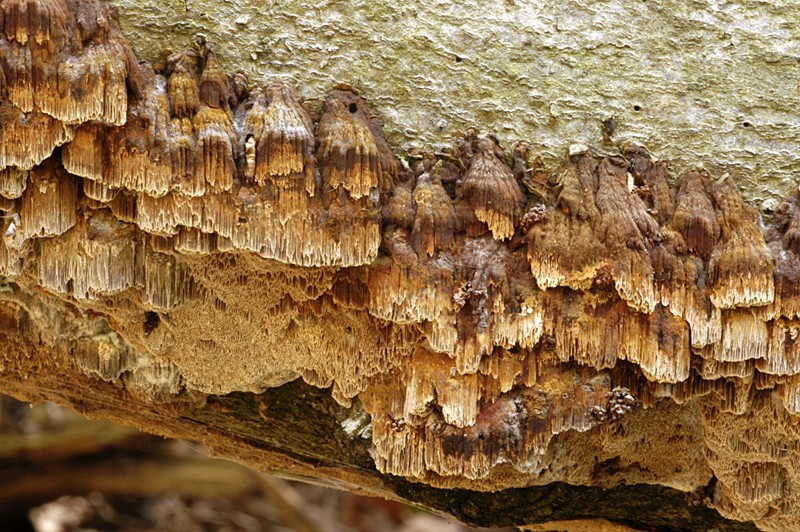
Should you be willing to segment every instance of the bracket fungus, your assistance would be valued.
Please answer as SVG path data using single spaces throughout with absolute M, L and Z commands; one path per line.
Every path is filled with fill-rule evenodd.
M 85 377 L 118 384 L 140 401 L 192 409 L 212 394 L 264 391 L 296 379 L 330 390 L 342 408 L 364 408 L 371 420 L 371 454 L 378 471 L 445 488 L 491 491 L 557 482 L 606 487 L 623 483 L 663 484 L 690 492 L 717 480 L 712 506 L 731 519 L 752 520 L 765 529 L 780 529 L 800 517 L 800 433 L 796 417 L 800 411 L 800 191 L 783 202 L 769 228 L 744 201 L 732 179 L 694 170 L 674 177 L 641 146 L 627 145 L 618 156 L 599 156 L 584 148 L 572 150 L 557 169 L 532 177 L 529 146 L 515 149 L 509 159 L 495 138 L 465 134 L 453 147 L 400 161 L 392 152 L 365 98 L 341 86 L 326 96 L 320 115 L 299 101 L 294 89 L 277 81 L 263 88 L 228 78 L 210 47 L 172 55 L 158 69 L 136 62 L 110 11 L 101 3 L 60 0 L 2 0 L 0 24 L 0 249 L 0 307 L 14 315 L 0 324 L 14 329 L 0 368 L 0 384 L 10 383 L 31 337 Z M 660 439 L 659 412 L 674 412 L 683 427 Z M 690 463 L 681 466 L 674 456 L 683 448 Z

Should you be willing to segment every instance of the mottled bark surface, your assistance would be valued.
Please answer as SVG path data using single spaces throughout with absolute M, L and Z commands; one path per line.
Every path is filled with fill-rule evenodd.
M 798 191 L 779 205 L 768 228 L 729 176 L 692 171 L 674 177 L 642 147 L 628 143 L 601 157 L 576 144 L 557 167 L 548 168 L 526 142 L 504 147 L 495 137 L 466 132 L 445 149 L 416 151 L 400 161 L 391 149 L 366 100 L 350 87 L 340 86 L 319 103 L 300 101 L 291 87 L 277 82 L 262 86 L 226 74 L 212 45 L 199 38 L 193 51 L 171 53 L 161 65 L 140 64 L 103 3 L 66 0 L 3 0 L 0 24 L 0 198 L 4 235 L 0 248 L 0 325 L 4 334 L 0 386 L 18 398 L 55 400 L 92 416 L 105 416 L 169 436 L 195 438 L 222 455 L 280 474 L 411 500 L 475 524 L 507 526 L 598 517 L 639 527 L 790 529 L 797 520 L 800 391 Z

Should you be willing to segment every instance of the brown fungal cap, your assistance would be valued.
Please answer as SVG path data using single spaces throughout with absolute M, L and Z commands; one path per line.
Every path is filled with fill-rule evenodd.
M 625 147 L 624 154 L 629 162 L 629 171 L 635 179 L 634 184 L 638 190 L 646 190 L 648 195 L 652 198 L 653 208 L 658 217 L 659 223 L 664 224 L 673 218 L 675 206 L 675 192 L 669 185 L 667 177 L 667 165 L 665 161 L 654 162 L 645 148 L 632 144 Z
M 169 61 L 175 63 L 169 76 L 167 88 L 170 104 L 170 114 L 174 117 L 185 117 L 192 118 L 199 108 L 200 102 L 197 73 L 198 59 L 194 54 L 180 54 L 170 58 Z
M 126 79 L 128 75 L 130 47 L 121 35 L 104 5 L 87 2 L 69 6 L 62 0 L 35 1 L 21 0 L 4 1 L 6 43 L 2 47 L 8 51 L 3 60 L 9 101 L 27 113 L 37 109 L 64 123 L 78 123 L 90 120 L 98 120 L 117 125 L 124 124 L 127 101 Z
M 605 158 L 598 167 L 598 189 L 596 197 L 597 205 L 602 215 L 602 220 L 597 230 L 599 239 L 605 244 L 612 266 L 612 274 L 617 291 L 631 306 L 644 312 L 653 312 L 657 301 L 653 285 L 653 272 L 648 255 L 653 243 L 659 232 L 659 225 L 648 212 L 642 199 L 629 189 L 630 175 L 626 161 L 620 158 Z
M 782 242 L 785 248 L 790 250 L 796 255 L 800 256 L 800 206 L 798 206 L 798 200 L 800 200 L 800 190 L 790 198 L 785 201 L 780 205 L 778 214 L 779 218 L 778 223 L 784 228 L 782 238 Z
M 713 196 L 721 216 L 720 233 L 720 244 L 714 248 L 709 260 L 709 274 L 712 291 L 710 300 L 723 309 L 739 306 L 756 306 L 770 304 L 774 299 L 774 259 L 767 246 L 757 222 L 757 213 L 751 208 L 745 205 L 738 190 L 729 177 L 713 185 Z
M 626 161 L 616 158 L 605 158 L 598 168 L 598 189 L 596 199 L 597 205 L 603 217 L 599 230 L 601 239 L 613 251 L 625 247 L 632 250 L 643 251 L 650 248 L 658 230 L 658 224 L 648 213 L 642 200 L 628 189 L 628 170 Z
M 424 173 L 417 178 L 417 182 L 413 195 L 416 206 L 416 214 L 413 224 L 412 241 L 417 253 L 424 254 L 431 256 L 439 249 L 443 249 L 453 243 L 456 217 L 452 201 L 442 185 L 437 173 L 432 174 Z
M 369 110 L 364 99 L 351 92 L 337 90 L 328 95 L 325 101 L 323 114 L 318 127 L 319 144 L 317 155 L 323 180 L 327 186 L 334 188 L 343 187 L 355 200 L 365 196 L 378 187 L 381 171 L 379 150 L 371 129 Z
M 561 183 L 562 189 L 556 201 L 556 208 L 549 211 L 543 223 L 534 225 L 528 233 L 528 257 L 531 264 L 531 270 L 539 286 L 543 288 L 566 286 L 579 290 L 590 287 L 605 261 L 606 249 L 594 230 L 601 224 L 601 215 L 595 202 L 596 182 L 591 154 L 586 153 L 575 160 L 567 159 L 556 172 L 556 180 Z
M 197 134 L 197 153 L 194 167 L 198 179 L 203 180 L 211 187 L 224 191 L 230 190 L 233 184 L 234 172 L 234 148 L 236 144 L 236 135 L 233 129 L 233 119 L 229 112 L 222 108 L 209 106 L 202 106 L 193 121 L 193 127 Z
M 204 63 L 199 85 L 198 90 L 199 99 L 206 105 L 213 108 L 227 107 L 231 97 L 231 93 L 227 76 L 216 58 L 216 54 L 212 47 L 208 46 L 201 50 L 204 56 Z
M 377 147 L 380 160 L 381 176 L 379 186 L 381 193 L 387 193 L 391 191 L 398 180 L 400 172 L 400 163 L 389 147 L 385 139 L 381 123 L 376 117 L 371 117 L 369 125 Z
M 74 134 L 73 128 L 68 126 L 46 114 L 36 111 L 25 113 L 13 105 L 6 103 L 0 103 L 0 130 L 3 140 L 0 144 L 0 169 L 13 166 L 23 169 L 30 169 L 40 163 L 50 155 L 55 148 L 71 140 Z
M 262 185 L 269 179 L 276 180 L 284 176 L 301 175 L 306 192 L 310 195 L 314 195 L 314 183 L 313 179 L 314 165 L 313 149 L 314 145 L 313 125 L 310 118 L 298 101 L 293 89 L 279 83 L 270 86 L 264 91 L 255 91 L 253 95 L 253 104 L 245 120 L 245 137 L 251 146 L 253 159 L 252 163 L 248 162 L 247 177 Z
M 686 242 L 689 251 L 707 259 L 720 236 L 720 229 L 711 199 L 711 186 L 708 174 L 692 171 L 682 176 L 679 180 L 675 211 L 672 221 L 672 225 L 683 237 Z
M 484 137 L 478 141 L 477 153 L 465 175 L 460 193 L 469 203 L 479 221 L 487 224 L 495 239 L 504 240 L 512 236 L 519 221 L 523 197 L 522 192 L 511 170 L 497 155 L 498 148 L 494 141 Z

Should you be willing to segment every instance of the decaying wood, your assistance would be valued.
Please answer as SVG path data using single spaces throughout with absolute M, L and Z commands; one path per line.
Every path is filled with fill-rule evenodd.
M 320 109 L 301 104 L 288 86 L 248 87 L 243 77 L 229 80 L 205 41 L 193 52 L 173 54 L 158 70 L 138 62 L 103 4 L 62 0 L 3 0 L 0 22 L 0 192 L 4 237 L 0 244 L 0 327 L 4 336 L 0 388 L 23 398 L 57 400 L 92 416 L 109 416 L 162 434 L 200 439 L 221 454 L 272 471 L 408 499 L 480 524 L 517 525 L 592 516 L 644 526 L 697 523 L 737 529 L 728 518 L 780 530 L 797 520 L 800 391 L 798 194 L 784 202 L 773 225 L 766 229 L 732 182 L 696 170 L 671 181 L 664 162 L 654 162 L 642 146 L 626 146 L 618 156 L 599 157 L 574 149 L 550 176 L 540 170 L 527 147 L 504 151 L 496 139 L 467 133 L 451 148 L 401 161 L 391 152 L 365 98 L 345 86 L 329 93 Z M 642 501 L 653 495 L 674 505 L 664 511 Z M 679 493 L 703 493 L 692 507 Z

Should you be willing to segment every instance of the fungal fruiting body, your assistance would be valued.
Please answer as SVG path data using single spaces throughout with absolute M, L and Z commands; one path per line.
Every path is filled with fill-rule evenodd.
M 292 88 L 280 83 L 248 87 L 242 76 L 229 80 L 210 47 L 168 57 L 159 70 L 136 62 L 109 12 L 99 2 L 5 0 L 0 45 L 0 221 L 0 272 L 15 289 L 0 291 L 1 303 L 25 315 L 23 322 L 53 349 L 77 335 L 67 350 L 88 378 L 125 382 L 130 393 L 160 403 L 186 395 L 257 391 L 301 378 L 313 386 L 328 387 L 343 406 L 359 400 L 372 419 L 373 458 L 380 471 L 438 485 L 491 490 L 540 482 L 661 482 L 691 490 L 717 475 L 718 509 L 775 528 L 797 516 L 800 391 L 800 289 L 800 195 L 791 196 L 778 208 L 774 225 L 764 229 L 731 180 L 691 170 L 671 184 L 665 163 L 652 160 L 644 148 L 630 144 L 619 156 L 597 157 L 585 148 L 574 149 L 554 171 L 531 175 L 529 147 L 518 146 L 508 157 L 497 139 L 466 134 L 451 149 L 414 155 L 404 164 L 393 154 L 365 98 L 344 87 L 329 93 L 318 110 L 301 103 Z M 671 469 L 608 427 L 621 424 L 646 436 L 649 410 L 671 408 L 704 428 L 689 447 L 697 467 Z M 583 438 L 602 450 L 613 448 L 616 433 L 631 476 L 596 478 L 580 453 L 554 451 L 553 441 Z M 780 432 L 785 452 L 776 452 L 770 435 Z M 51 312 L 28 312 L 36 300 Z M 59 311 L 76 323 L 53 320 Z

